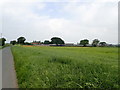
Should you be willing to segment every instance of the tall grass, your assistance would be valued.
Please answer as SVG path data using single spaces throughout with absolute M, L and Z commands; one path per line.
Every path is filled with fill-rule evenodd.
M 27 47 L 19 46 L 15 46 L 11 48 L 14 56 L 16 70 L 17 74 L 18 82 L 20 88 L 117 88 L 119 87 L 118 82 L 119 82 L 118 77 L 118 49 L 116 48 L 103 48 L 98 47 L 94 48 L 93 47 L 89 48 L 75 47 Z

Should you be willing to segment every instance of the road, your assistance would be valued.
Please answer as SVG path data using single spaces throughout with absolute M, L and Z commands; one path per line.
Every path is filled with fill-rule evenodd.
M 2 89 L 2 50 L 0 50 L 0 90 Z
M 2 52 L 2 88 L 18 88 L 17 82 L 16 75 L 14 67 L 14 62 L 10 47 L 7 47 L 3 49 Z

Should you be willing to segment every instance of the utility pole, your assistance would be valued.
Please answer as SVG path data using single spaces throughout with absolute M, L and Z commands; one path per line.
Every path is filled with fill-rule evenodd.
M 1 39 L 2 37 L 2 32 L 1 34 Z

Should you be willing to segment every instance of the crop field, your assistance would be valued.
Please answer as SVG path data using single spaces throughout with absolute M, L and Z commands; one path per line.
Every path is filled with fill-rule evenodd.
M 119 82 L 118 73 L 118 48 L 104 47 L 59 47 L 31 46 L 15 46 L 11 48 L 14 56 L 15 66 L 17 74 L 19 88 L 117 88 L 119 87 L 118 82 Z

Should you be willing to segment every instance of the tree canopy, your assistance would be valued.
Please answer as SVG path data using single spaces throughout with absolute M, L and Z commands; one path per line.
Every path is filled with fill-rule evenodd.
M 0 38 L 0 46 L 4 46 L 5 44 L 6 39 L 4 38 Z
M 100 41 L 98 39 L 94 39 L 92 43 L 92 46 L 96 47 Z
M 25 37 L 20 37 L 17 39 L 17 43 L 20 44 L 24 44 L 25 40 L 26 40 Z
M 65 44 L 63 40 L 61 38 L 57 37 L 53 37 L 52 39 L 51 37 L 51 43 L 53 44 L 60 45 L 58 44 L 62 45 L 60 44 Z
M 49 40 L 45 40 L 44 43 L 45 44 L 50 44 L 50 41 Z
M 10 41 L 10 44 L 15 45 L 17 43 L 16 40 L 12 40 L 14 41 Z
M 85 39 L 83 40 L 81 40 L 80 43 L 82 45 L 85 47 L 88 43 L 89 45 L 89 40 Z
M 106 46 L 107 43 L 105 42 L 100 42 L 100 44 L 99 42 L 100 46 Z

